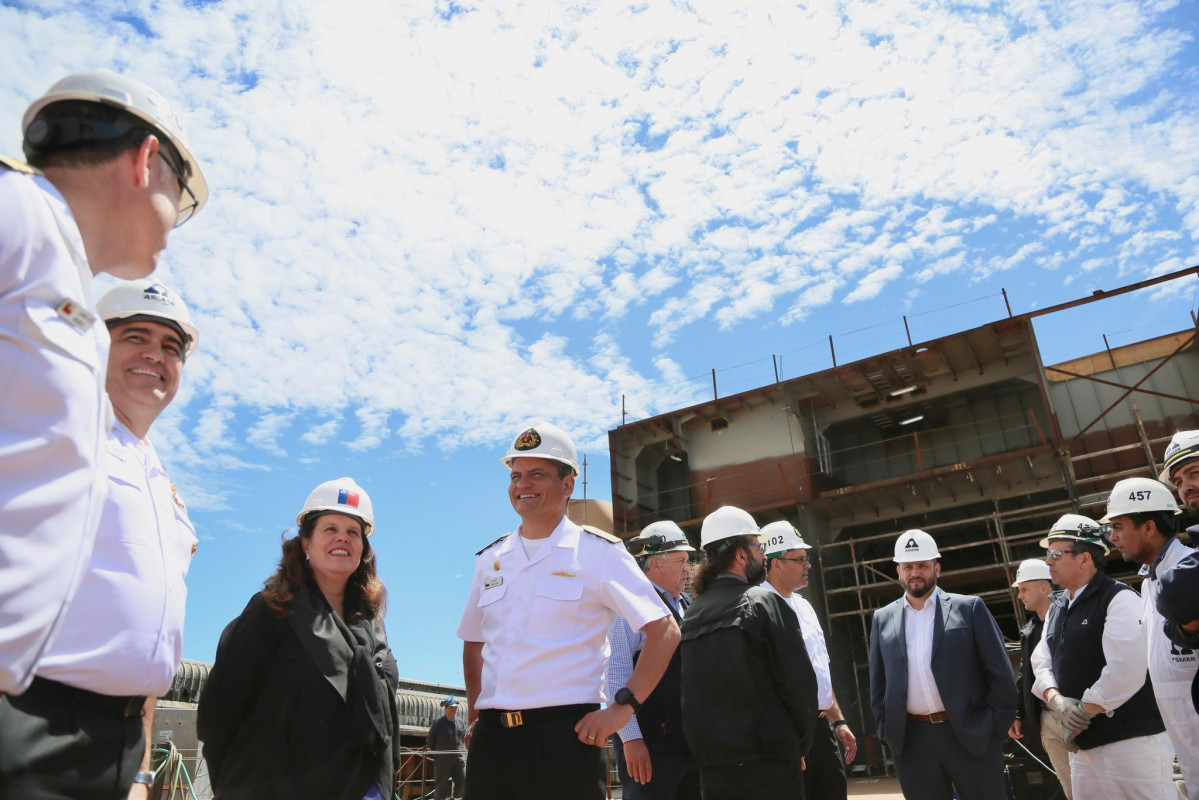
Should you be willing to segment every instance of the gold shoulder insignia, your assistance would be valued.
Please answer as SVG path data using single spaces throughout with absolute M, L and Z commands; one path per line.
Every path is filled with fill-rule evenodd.
M 622 543 L 622 540 L 614 535 L 601 530 L 593 526 L 588 525 L 580 526 L 584 532 L 605 540 L 611 543 L 618 544 Z
M 33 175 L 40 175 L 41 171 L 24 162 L 15 158 L 0 154 L 0 167 L 13 171 Z
M 486 546 L 476 553 L 477 556 L 481 555 L 489 549 L 498 544 L 507 538 L 511 533 L 506 533 Z

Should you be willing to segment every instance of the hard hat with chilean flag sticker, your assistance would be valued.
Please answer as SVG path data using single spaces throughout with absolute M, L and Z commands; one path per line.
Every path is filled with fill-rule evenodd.
M 363 524 L 363 534 L 369 538 L 374 532 L 373 508 L 369 496 L 352 478 L 344 477 L 322 483 L 311 492 L 303 508 L 297 516 L 297 524 L 302 525 L 305 519 L 313 513 L 338 513 L 358 519 Z

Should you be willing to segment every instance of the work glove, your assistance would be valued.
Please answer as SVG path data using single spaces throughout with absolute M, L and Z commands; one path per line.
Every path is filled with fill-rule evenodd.
M 1081 700 L 1070 698 L 1058 693 L 1047 703 L 1048 708 L 1058 715 L 1069 735 L 1068 740 L 1072 739 L 1087 729 L 1091 722 L 1093 716 L 1083 709 Z

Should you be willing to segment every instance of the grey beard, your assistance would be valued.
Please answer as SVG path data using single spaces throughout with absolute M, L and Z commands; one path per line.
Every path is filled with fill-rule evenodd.
M 746 580 L 751 585 L 760 585 L 765 578 L 766 574 L 766 568 L 765 561 L 751 561 L 746 570 Z

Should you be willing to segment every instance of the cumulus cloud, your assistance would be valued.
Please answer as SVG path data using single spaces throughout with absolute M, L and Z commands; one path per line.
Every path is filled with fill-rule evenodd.
M 359 2 L 347 9 L 317 2 L 90 3 L 64 1 L 44 10 L 9 3 L 0 12 L 0 150 L 17 153 L 19 111 L 55 75 L 100 64 L 130 71 L 180 102 L 213 191 L 210 206 L 173 236 L 161 275 L 191 303 L 203 336 L 169 433 L 182 458 L 212 466 L 238 439 L 275 458 L 337 441 L 359 452 L 387 446 L 418 453 L 431 439 L 451 448 L 500 440 L 533 409 L 594 436 L 618 419 L 622 393 L 665 408 L 694 399 L 679 364 L 682 335 L 703 325 L 730 333 L 754 320 L 797 325 L 821 308 L 869 301 L 902 280 L 909 300 L 923 291 L 1022 268 L 1135 276 L 1187 256 L 1199 235 L 1199 131 L 1191 33 L 1178 28 L 1173 4 L 1109 0 L 939 6 L 918 2 L 815 4 L 525 4 Z

